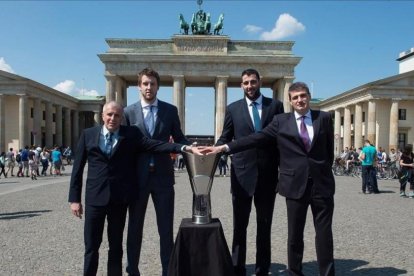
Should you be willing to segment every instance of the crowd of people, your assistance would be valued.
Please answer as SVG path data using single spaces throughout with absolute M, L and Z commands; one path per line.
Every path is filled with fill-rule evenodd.
M 36 180 L 40 176 L 45 176 L 49 175 L 58 176 L 62 175 L 62 170 L 64 170 L 64 161 L 66 158 L 66 165 L 70 165 L 73 157 L 71 147 L 60 147 L 56 146 L 51 148 L 36 146 L 35 145 L 30 147 L 26 146 L 23 148 L 15 151 L 14 148 L 9 148 L 9 151 L 0 153 L 0 178 L 2 174 L 5 178 L 12 177 L 31 177 L 32 180 Z
M 381 176 L 386 175 L 386 171 L 392 172 L 391 174 L 391 178 L 398 178 L 400 185 L 400 196 L 405 197 L 414 198 L 414 163 L 413 144 L 407 144 L 403 150 L 391 148 L 388 154 L 384 148 L 379 145 L 378 149 L 368 140 L 364 140 L 364 146 L 358 149 L 345 147 L 345 148 L 335 160 L 334 166 L 341 166 L 345 167 L 345 172 L 349 172 L 353 166 L 361 166 L 362 170 L 362 193 L 367 194 L 376 194 L 380 193 L 377 179 L 381 179 Z M 409 182 L 409 192 L 406 194 L 406 187 Z

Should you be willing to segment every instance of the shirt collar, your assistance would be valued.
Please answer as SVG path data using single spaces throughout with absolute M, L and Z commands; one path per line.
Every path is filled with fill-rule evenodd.
M 263 98 L 262 94 L 255 100 L 254 101 L 255 102 L 259 105 L 262 105 Z M 247 104 L 250 106 L 253 101 L 249 99 L 250 98 L 245 97 Z
M 142 99 L 141 100 L 141 104 L 142 108 L 146 108 L 150 106 L 154 106 L 157 107 L 158 105 L 158 99 L 156 98 L 154 102 L 151 104 L 150 104 L 146 102 Z
M 109 134 L 109 131 L 104 125 L 102 128 L 102 133 L 105 137 L 108 132 Z M 113 131 L 113 136 L 116 137 L 118 137 L 119 129 L 117 130 L 114 132 Z
M 294 110 L 295 119 L 297 120 L 303 116 L 305 116 L 307 118 L 311 119 L 311 113 L 310 108 L 307 113 L 303 115 L 300 114 L 295 111 Z

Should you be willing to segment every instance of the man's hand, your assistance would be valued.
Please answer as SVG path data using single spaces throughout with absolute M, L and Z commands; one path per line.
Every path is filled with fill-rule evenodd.
M 83 214 L 83 208 L 81 203 L 72 202 L 74 203 L 70 203 L 70 206 L 72 214 L 81 219 Z
M 227 147 L 225 146 L 227 145 L 222 145 L 220 146 L 204 146 L 198 147 L 199 152 L 202 154 L 211 155 L 211 154 L 215 154 L 223 152 L 225 152 Z

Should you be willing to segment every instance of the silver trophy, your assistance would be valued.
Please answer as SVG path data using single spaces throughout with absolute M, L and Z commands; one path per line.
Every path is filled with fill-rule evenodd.
M 211 222 L 211 208 L 210 193 L 212 186 L 214 176 L 221 154 L 201 155 L 196 155 L 191 153 L 183 152 L 184 161 L 185 160 L 193 194 L 192 222 L 196 224 L 206 224 Z

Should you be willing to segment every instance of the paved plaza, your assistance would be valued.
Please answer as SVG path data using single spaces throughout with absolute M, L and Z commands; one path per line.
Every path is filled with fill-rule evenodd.
M 57 177 L 39 177 L 37 181 L 33 181 L 29 178 L 0 178 L 0 275 L 82 275 L 83 259 L 83 221 L 71 215 L 67 198 L 70 169 L 68 165 L 65 176 Z M 399 197 L 398 181 L 383 180 L 379 181 L 380 194 L 365 195 L 360 193 L 361 179 L 349 177 L 336 177 L 336 186 L 334 222 L 335 258 L 337 275 L 414 275 L 414 199 Z M 286 267 L 286 244 L 287 232 L 285 200 L 282 196 L 277 196 L 272 228 L 272 275 L 283 275 Z M 150 201 L 147 213 L 140 267 L 143 276 L 160 275 L 159 244 L 153 205 Z M 228 245 L 231 246 L 232 234 L 232 212 L 229 189 L 229 177 L 216 177 L 212 191 L 212 208 L 213 216 L 221 220 Z M 191 218 L 191 207 L 192 195 L 187 172 L 176 172 L 175 234 L 177 232 L 182 218 Z M 305 236 L 304 271 L 305 275 L 317 275 L 312 217 L 309 213 Z M 254 271 L 255 253 L 255 218 L 253 210 L 248 231 L 248 246 L 247 259 L 249 276 Z M 106 275 L 106 260 L 108 248 L 105 237 L 101 249 L 99 275 Z

